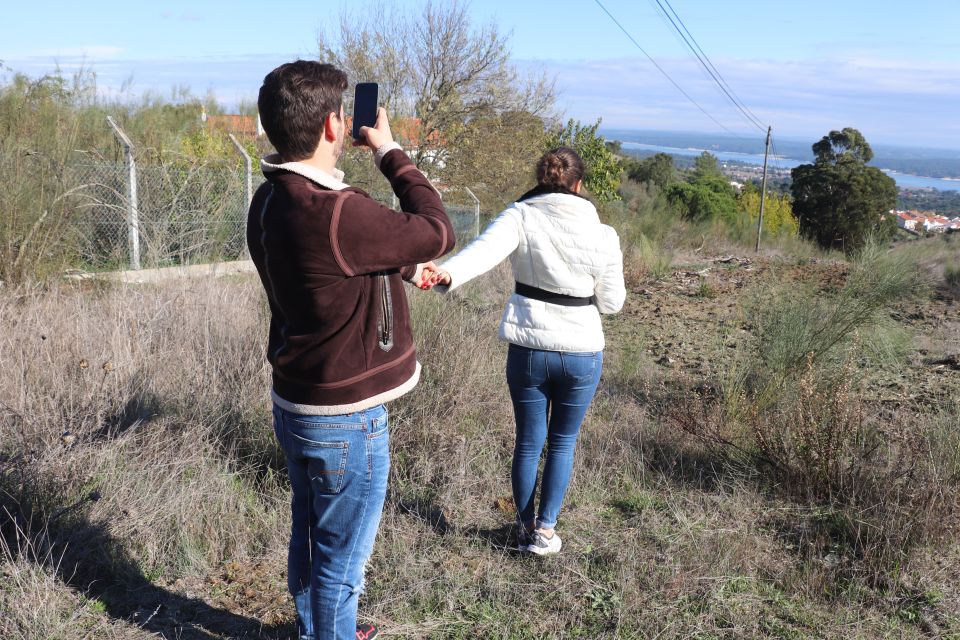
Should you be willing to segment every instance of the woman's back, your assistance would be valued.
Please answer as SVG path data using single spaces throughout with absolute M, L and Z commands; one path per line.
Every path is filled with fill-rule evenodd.
M 556 193 L 541 195 L 516 203 L 510 212 L 517 217 L 520 229 L 517 249 L 510 255 L 515 278 L 519 282 L 549 291 L 577 297 L 590 297 L 594 295 L 596 281 L 602 278 L 620 252 L 619 241 L 614 229 L 601 223 L 594 206 L 590 201 L 575 195 Z
M 604 343 L 600 314 L 617 312 L 624 303 L 625 291 L 619 238 L 613 228 L 602 224 L 593 203 L 579 195 L 585 170 L 581 158 L 571 148 L 561 147 L 545 154 L 537 164 L 537 186 L 498 215 L 477 239 L 443 265 L 446 286 L 454 289 L 509 257 L 517 285 L 505 308 L 499 332 L 500 339 L 520 346 L 548 351 L 595 352 L 603 350 Z

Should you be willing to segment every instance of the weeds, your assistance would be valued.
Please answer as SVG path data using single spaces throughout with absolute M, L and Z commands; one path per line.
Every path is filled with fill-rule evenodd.
M 939 535 L 955 504 L 941 493 L 942 478 L 949 476 L 949 460 L 938 461 L 928 440 L 929 421 L 898 431 L 881 422 L 864 404 L 860 388 L 861 375 L 856 364 L 869 354 L 880 358 L 903 350 L 903 335 L 889 329 L 884 312 L 894 302 L 921 292 L 928 284 L 903 254 L 892 254 L 868 245 L 853 263 L 843 285 L 836 290 L 816 293 L 781 287 L 761 295 L 752 317 L 755 340 L 723 387 L 720 402 L 703 401 L 698 412 L 681 411 L 681 426 L 721 450 L 769 469 L 781 492 L 803 504 L 821 505 L 832 514 L 827 538 L 857 561 L 846 569 L 875 582 L 907 564 L 912 548 Z M 864 346 L 861 335 L 871 336 L 869 349 Z
M 924 616 L 933 609 L 945 634 L 953 630 L 950 586 L 938 582 L 943 599 L 886 606 L 886 589 L 900 594 L 897 576 L 910 571 L 914 551 L 940 532 L 949 545 L 950 500 L 960 466 L 956 407 L 883 419 L 861 397 L 859 372 L 868 331 L 861 326 L 819 360 L 805 358 L 762 411 L 746 412 L 760 384 L 738 386 L 745 396 L 729 410 L 721 386 L 699 380 L 699 393 L 685 393 L 645 349 L 661 335 L 653 324 L 639 328 L 629 309 L 611 325 L 603 383 L 581 431 L 573 478 L 559 525 L 565 548 L 560 557 L 541 562 L 511 553 L 510 470 L 514 425 L 503 373 L 505 350 L 495 331 L 510 290 L 505 268 L 446 297 L 410 290 L 422 377 L 416 391 L 391 405 L 391 487 L 360 613 L 394 635 L 416 638 L 654 637 L 826 637 L 921 636 Z M 0 619 L 0 635 L 16 640 L 65 636 L 144 639 L 150 637 L 289 637 L 292 606 L 284 592 L 284 556 L 288 531 L 286 478 L 270 427 L 268 373 L 262 354 L 267 312 L 256 281 L 240 278 L 135 287 L 92 286 L 5 290 L 0 305 L 7 329 L 0 342 Z M 683 432 L 666 420 L 665 407 L 681 405 L 696 415 Z M 728 292 L 713 298 L 676 296 L 680 304 L 720 306 Z M 757 384 L 765 361 L 753 360 L 748 341 L 741 348 Z M 699 428 L 719 436 L 707 445 L 688 436 Z
M 954 261 L 945 265 L 944 270 L 944 279 L 947 286 L 956 289 L 960 289 L 960 261 Z

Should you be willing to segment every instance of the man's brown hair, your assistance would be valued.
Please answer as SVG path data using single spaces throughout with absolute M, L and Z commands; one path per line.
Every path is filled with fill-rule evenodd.
M 311 157 L 319 145 L 327 115 L 333 113 L 340 115 L 342 96 L 348 85 L 346 73 L 332 65 L 313 61 L 298 60 L 278 66 L 265 77 L 258 96 L 258 106 L 261 123 L 270 141 L 285 161 L 299 161 Z

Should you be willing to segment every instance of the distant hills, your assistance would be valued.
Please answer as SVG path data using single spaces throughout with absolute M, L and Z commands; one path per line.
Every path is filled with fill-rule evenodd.
M 684 149 L 689 148 L 763 155 L 764 150 L 764 138 L 760 133 L 755 137 L 740 137 L 719 134 L 619 129 L 603 129 L 599 132 L 608 139 Z M 915 147 L 908 147 L 870 143 L 875 155 L 871 165 L 903 173 L 938 178 L 960 178 L 960 151 Z M 794 138 L 775 138 L 774 142 L 779 156 L 803 162 L 813 162 L 812 144 L 819 139 L 801 140 Z

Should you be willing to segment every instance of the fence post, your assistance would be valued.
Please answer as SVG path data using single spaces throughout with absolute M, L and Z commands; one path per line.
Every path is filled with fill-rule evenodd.
M 128 239 L 131 269 L 137 270 L 141 269 L 140 256 L 139 215 L 138 208 L 136 168 L 133 152 L 133 145 L 127 136 L 111 116 L 107 116 L 107 120 L 124 149 L 125 153 L 125 159 L 128 173 L 127 182 L 128 209 L 127 216 Z
M 228 134 L 230 139 L 239 153 L 240 153 L 244 160 L 246 184 L 246 206 L 249 208 L 253 195 L 252 160 L 244 147 L 240 144 L 232 133 Z
M 475 195 L 467 186 L 463 187 L 470 197 L 474 200 L 475 204 L 475 237 L 480 236 L 480 201 Z

